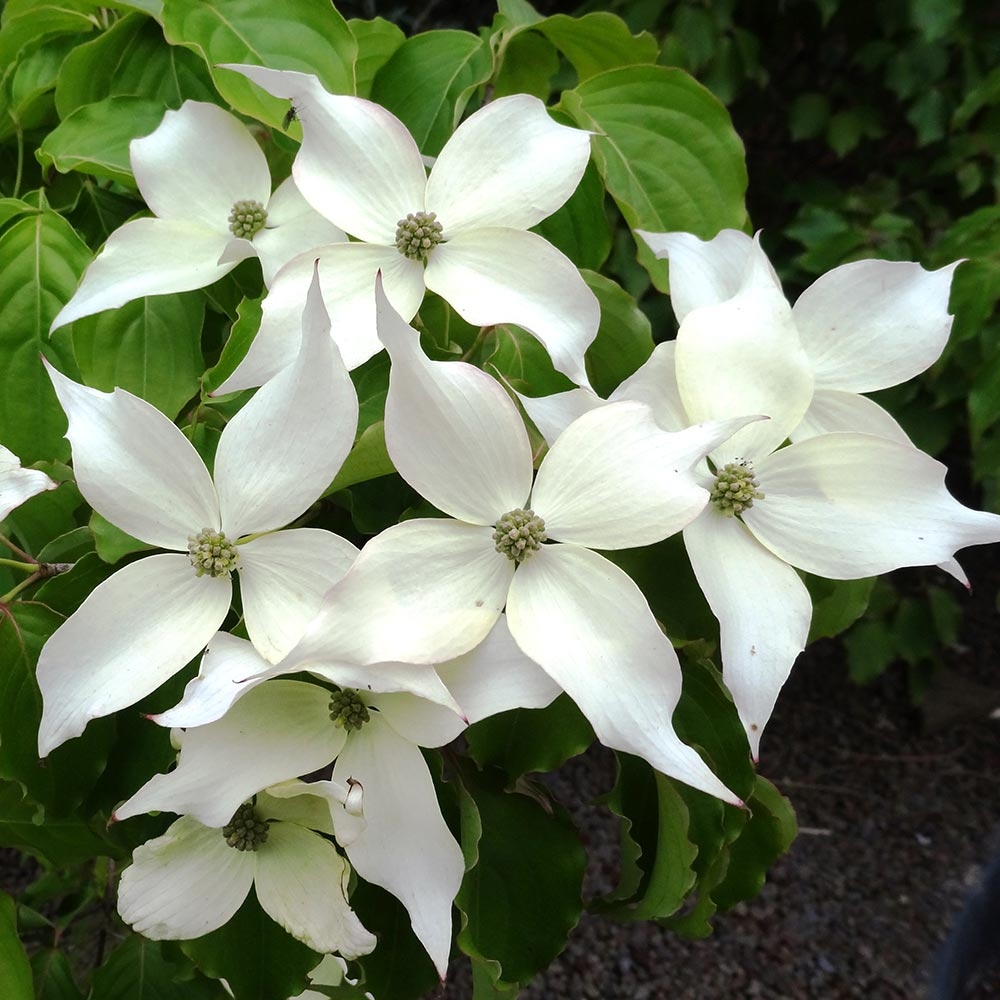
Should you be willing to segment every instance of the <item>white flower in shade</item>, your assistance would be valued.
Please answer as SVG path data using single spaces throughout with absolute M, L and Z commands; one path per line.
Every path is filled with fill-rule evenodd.
M 859 579 L 907 566 L 939 565 L 965 580 L 953 554 L 965 546 L 1000 540 L 1000 516 L 963 507 L 945 489 L 945 467 L 897 436 L 840 431 L 809 436 L 787 447 L 779 447 L 801 423 L 810 407 L 815 366 L 800 344 L 797 324 L 762 253 L 750 254 L 725 275 L 730 295 L 718 302 L 686 309 L 690 289 L 719 276 L 712 268 L 705 279 L 690 257 L 672 273 L 683 318 L 676 342 L 660 344 L 646 364 L 614 392 L 614 399 L 640 399 L 650 404 L 665 430 L 754 408 L 773 417 L 770 422 L 748 426 L 711 452 L 712 472 L 705 466 L 701 480 L 712 492 L 712 502 L 682 533 L 699 584 L 719 622 L 724 680 L 732 693 L 754 756 L 779 692 L 807 638 L 812 612 L 811 599 L 795 568 L 829 579 Z M 610 405 L 582 389 L 543 400 L 524 400 L 527 410 L 548 440 L 556 440 L 561 427 L 584 411 Z M 876 404 L 847 402 L 843 412 L 858 415 Z
M 87 502 L 113 524 L 148 544 L 174 551 L 133 561 L 96 588 L 76 612 L 54 632 L 40 653 L 37 675 L 44 702 L 38 746 L 42 755 L 81 732 L 89 720 L 133 704 L 175 673 L 205 646 L 228 614 L 232 595 L 231 571 L 239 569 L 244 616 L 249 635 L 260 653 L 274 662 L 286 653 L 316 610 L 323 591 L 344 574 L 357 552 L 352 544 L 327 531 L 304 528 L 275 532 L 304 512 L 328 486 L 352 446 L 357 420 L 357 397 L 330 334 L 317 283 L 313 283 L 303 317 L 304 335 L 295 361 L 259 391 L 229 423 L 220 437 L 212 477 L 186 436 L 152 405 L 120 389 L 108 394 L 79 385 L 47 366 L 59 399 L 68 417 L 76 481 Z
M 678 660 L 637 586 L 622 570 L 592 550 L 646 545 L 676 532 L 698 515 L 708 502 L 708 491 L 696 482 L 691 468 L 709 450 L 753 418 L 742 417 L 669 435 L 657 427 L 649 407 L 629 402 L 588 414 L 568 427 L 546 456 L 532 486 L 532 456 L 526 430 L 515 406 L 498 383 L 481 370 L 459 362 L 431 362 L 421 353 L 416 332 L 407 327 L 379 291 L 379 331 L 393 361 L 385 417 L 387 447 L 400 474 L 450 519 L 412 519 L 387 530 L 367 545 L 350 573 L 325 597 L 323 611 L 276 671 L 310 669 L 334 647 L 362 663 L 399 659 L 430 663 L 444 662 L 475 647 L 494 625 L 506 604 L 508 627 L 519 648 L 574 699 L 605 745 L 642 756 L 659 770 L 733 803 L 737 801 L 694 751 L 678 739 L 670 722 L 682 686 Z
M 315 685 L 293 680 L 267 680 L 270 665 L 244 640 L 220 634 L 206 657 L 205 684 L 190 687 L 183 703 L 154 719 L 162 725 L 186 726 L 176 769 L 153 777 L 114 813 L 116 821 L 156 809 L 184 813 L 207 825 L 217 826 L 258 789 L 326 767 L 334 758 L 333 789 L 352 786 L 363 789 L 363 827 L 333 799 L 335 831 L 359 875 L 395 894 L 408 910 L 415 933 L 444 977 L 451 943 L 451 909 L 464 872 L 461 850 L 442 819 L 430 774 L 418 747 L 438 747 L 453 740 L 467 724 L 431 667 L 401 663 L 356 667 L 353 679 L 346 665 L 310 664 L 309 670 L 342 686 L 336 694 Z M 473 720 L 514 707 L 543 707 L 559 693 L 559 688 L 514 646 L 502 621 L 476 650 L 438 668 L 460 694 Z M 318 794 L 325 792 L 328 782 L 308 786 Z M 383 686 L 379 693 L 367 689 L 372 682 Z
M 844 264 L 819 277 L 797 300 L 789 313 L 813 378 L 814 391 L 807 410 L 789 435 L 793 441 L 835 431 L 871 433 L 908 442 L 906 434 L 889 413 L 861 394 L 897 385 L 923 372 L 939 358 L 947 342 L 953 319 L 948 310 L 951 282 L 959 261 L 931 272 L 914 262 L 871 259 Z M 781 284 L 757 240 L 737 230 L 724 230 L 708 242 L 687 233 L 638 233 L 659 258 L 669 258 L 671 302 L 679 324 L 694 310 L 726 302 L 738 292 L 751 265 L 782 300 Z
M 119 887 L 118 904 L 120 916 L 138 932 L 155 940 L 195 939 L 224 925 L 239 909 L 253 886 L 262 909 L 289 933 L 318 952 L 337 952 L 350 960 L 371 952 L 377 939 L 359 922 L 348 901 L 350 869 L 333 844 L 319 834 L 333 834 L 330 808 L 307 793 L 309 787 L 297 782 L 288 799 L 262 794 L 239 806 L 221 827 L 207 827 L 189 815 L 179 818 L 164 834 L 135 849 L 132 865 L 124 871 Z
M 0 444 L 0 521 L 4 520 L 13 510 L 32 497 L 42 492 L 57 488 L 57 483 L 44 473 L 38 470 L 22 468 L 18 456 Z
M 555 366 L 578 384 L 587 384 L 583 353 L 595 337 L 599 322 L 599 304 L 572 262 L 530 228 L 560 208 L 577 187 L 590 155 L 590 133 L 557 124 L 537 98 L 517 94 L 486 105 L 462 123 L 442 150 L 428 176 L 419 148 L 405 126 L 384 108 L 358 97 L 329 95 L 312 75 L 250 66 L 229 66 L 276 96 L 290 98 L 303 125 L 303 142 L 293 166 L 293 177 L 306 200 L 356 240 L 318 251 L 326 301 L 346 364 L 351 369 L 379 351 L 372 290 L 376 273 L 381 269 L 387 297 L 407 320 L 416 313 L 427 289 L 440 294 L 472 325 L 517 324 L 532 333 L 547 349 Z M 222 388 L 223 392 L 260 383 L 295 350 L 294 312 L 308 282 L 312 259 L 302 256 L 281 271 L 264 301 L 261 328 L 246 358 Z
M 133 220 L 114 231 L 84 276 L 75 294 L 53 320 L 52 329 L 144 296 L 180 292 L 204 287 L 223 277 L 243 259 L 259 256 L 266 285 L 285 262 L 310 248 L 346 239 L 340 230 L 310 208 L 289 177 L 272 195 L 270 173 L 263 153 L 243 123 L 215 104 L 186 100 L 179 110 L 168 110 L 160 126 L 151 135 L 130 142 L 130 159 L 137 187 L 155 216 Z M 292 323 L 297 323 L 310 277 L 306 278 Z M 285 359 L 291 362 L 294 350 Z

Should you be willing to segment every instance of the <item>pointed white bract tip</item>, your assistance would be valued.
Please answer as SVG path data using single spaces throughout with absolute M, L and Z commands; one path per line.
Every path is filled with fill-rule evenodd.
M 352 816 L 359 817 L 363 815 L 363 786 L 360 781 L 353 778 L 348 778 L 348 790 L 344 802 L 345 810 Z

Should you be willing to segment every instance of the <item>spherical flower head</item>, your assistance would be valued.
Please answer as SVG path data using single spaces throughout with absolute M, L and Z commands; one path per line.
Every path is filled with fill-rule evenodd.
M 495 543 L 496 551 L 519 563 L 530 557 L 547 539 L 544 520 L 529 509 L 517 508 L 506 513 L 495 523 L 492 537 Z
M 189 558 L 197 576 L 228 577 L 232 571 L 239 568 L 239 555 L 235 544 L 229 541 L 223 532 L 205 528 L 196 535 L 189 536 L 188 543 Z
M 267 212 L 263 204 L 255 200 L 239 200 L 234 203 L 228 218 L 229 231 L 238 238 L 250 239 L 265 226 L 267 218 Z
M 345 729 L 349 732 L 360 730 L 364 724 L 371 718 L 368 709 L 361 699 L 356 691 L 349 689 L 341 689 L 331 693 L 329 709 L 331 719 L 337 726 Z
M 223 836 L 229 846 L 237 851 L 257 851 L 266 841 L 268 836 L 269 822 L 257 819 L 252 802 L 247 802 L 240 806 L 228 824 L 222 830 Z
M 395 246 L 402 255 L 410 259 L 426 262 L 433 248 L 443 241 L 443 227 L 436 219 L 436 213 L 420 211 L 416 213 L 410 213 L 403 219 L 398 222 L 395 237 Z
M 759 490 L 759 482 L 754 476 L 753 467 L 744 458 L 727 464 L 718 473 L 710 494 L 710 501 L 720 513 L 726 516 L 735 516 L 752 507 L 755 500 L 764 499 L 764 493 Z

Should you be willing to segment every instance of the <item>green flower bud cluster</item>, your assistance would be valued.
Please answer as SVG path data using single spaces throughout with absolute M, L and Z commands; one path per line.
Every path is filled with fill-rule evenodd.
M 356 691 L 349 689 L 340 689 L 331 694 L 329 709 L 331 719 L 336 725 L 345 729 L 349 732 L 358 730 L 371 719 L 368 709 L 361 699 Z
M 432 249 L 443 241 L 443 227 L 436 219 L 436 213 L 420 211 L 408 214 L 406 218 L 398 222 L 395 237 L 395 246 L 400 253 L 410 259 L 426 261 Z
M 735 516 L 752 507 L 755 500 L 764 499 L 764 493 L 759 490 L 759 482 L 754 476 L 753 467 L 746 461 L 741 459 L 727 464 L 718 473 L 710 495 L 710 502 L 725 516 Z
M 266 842 L 268 835 L 269 823 L 256 817 L 252 803 L 248 802 L 240 806 L 228 824 L 224 827 L 222 832 L 228 846 L 240 851 L 256 851 Z
M 235 202 L 228 217 L 229 229 L 237 238 L 251 239 L 258 232 L 264 228 L 267 218 L 267 213 L 263 205 L 255 200 L 240 200 Z
M 224 533 L 206 528 L 196 535 L 189 536 L 188 543 L 189 558 L 197 576 L 209 575 L 213 577 L 227 576 L 240 565 L 237 547 L 229 541 Z
M 492 535 L 496 550 L 519 564 L 532 555 L 547 539 L 544 520 L 529 509 L 516 508 L 503 515 L 494 525 L 495 530 Z

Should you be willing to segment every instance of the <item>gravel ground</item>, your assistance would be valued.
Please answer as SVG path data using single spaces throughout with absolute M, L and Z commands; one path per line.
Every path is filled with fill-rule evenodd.
M 759 996 L 779 1000 L 858 998 L 913 1000 L 925 996 L 935 953 L 983 865 L 1000 850 L 1000 721 L 987 718 L 991 697 L 974 690 L 981 717 L 950 724 L 931 734 L 909 700 L 902 667 L 864 689 L 849 683 L 839 644 L 828 640 L 813 646 L 797 665 L 765 735 L 760 768 L 794 802 L 801 831 L 789 854 L 777 862 L 760 896 L 716 918 L 713 938 L 688 942 L 654 924 L 621 924 L 586 914 L 573 933 L 566 951 L 520 994 L 522 1000 L 702 1000 Z M 935 718 L 944 718 L 952 707 L 967 715 L 964 684 L 977 683 L 996 689 L 992 704 L 1000 703 L 995 596 L 1000 575 L 987 554 L 966 561 L 981 590 L 972 596 L 961 644 L 947 651 L 948 685 L 934 696 Z M 617 822 L 605 809 L 586 805 L 611 787 L 614 766 L 608 753 L 599 749 L 568 763 L 552 778 L 553 793 L 570 807 L 592 860 L 585 889 L 588 896 L 608 892 L 616 884 Z M 471 996 L 467 971 L 457 962 L 443 997 L 458 1000 Z M 1000 997 L 1000 974 L 981 982 L 970 997 Z

